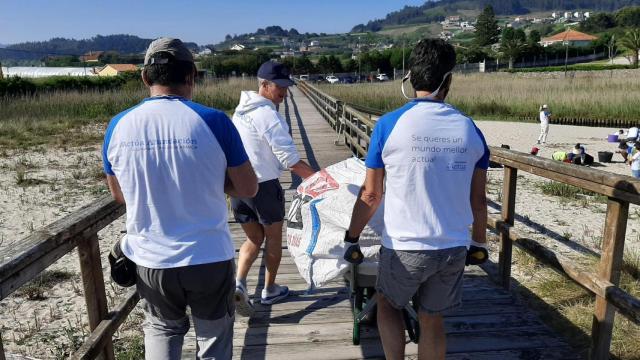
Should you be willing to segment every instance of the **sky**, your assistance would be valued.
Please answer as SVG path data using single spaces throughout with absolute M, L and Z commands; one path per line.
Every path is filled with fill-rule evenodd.
M 145 38 L 156 38 L 162 36 L 171 36 L 203 45 L 221 42 L 226 34 L 252 33 L 257 29 L 272 25 L 278 25 L 287 29 L 293 27 L 302 32 L 347 33 L 354 25 L 385 16 L 389 12 L 398 10 L 407 5 L 422 5 L 426 0 L 321 0 L 317 1 L 291 0 L 270 1 L 246 0 L 226 1 L 208 0 L 155 0 L 117 0 L 94 2 L 83 0 L 0 0 L 0 44 L 10 44 L 29 41 L 43 41 L 55 37 L 82 39 L 90 38 L 96 35 L 129 34 Z

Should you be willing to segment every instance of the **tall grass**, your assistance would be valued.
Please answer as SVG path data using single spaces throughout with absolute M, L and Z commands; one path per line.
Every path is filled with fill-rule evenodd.
M 111 117 L 136 104 L 149 95 L 148 89 L 141 86 L 134 86 L 116 90 L 78 92 L 80 91 L 57 91 L 13 98 L 5 97 L 0 99 L 0 147 L 10 148 L 23 147 L 61 142 L 65 143 L 78 144 L 95 141 L 102 136 L 98 133 L 89 133 L 83 130 L 86 126 L 96 124 L 105 125 Z M 208 106 L 214 107 L 229 113 L 235 108 L 239 101 L 240 91 L 257 88 L 257 82 L 252 79 L 233 79 L 226 81 L 210 81 L 196 86 L 194 100 Z
M 548 103 L 554 116 L 561 118 L 612 120 L 637 120 L 640 124 L 640 90 L 640 71 L 627 71 L 613 78 L 608 77 L 609 72 L 601 72 L 597 75 L 576 76 L 575 78 L 541 74 L 527 76 L 505 73 L 454 75 L 452 88 L 447 101 L 469 115 L 480 119 L 517 120 L 537 117 L 539 106 Z M 320 89 L 341 100 L 386 111 L 392 110 L 406 103 L 400 91 L 400 81 L 383 83 L 342 85 L 320 85 Z

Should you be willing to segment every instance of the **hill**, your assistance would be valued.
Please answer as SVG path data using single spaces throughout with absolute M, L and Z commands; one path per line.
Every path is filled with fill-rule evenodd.
M 29 42 L 7 45 L 0 48 L 0 60 L 38 60 L 48 56 L 57 55 L 71 55 L 76 56 L 84 54 L 90 51 L 113 51 L 122 54 L 139 54 L 144 52 L 153 39 L 146 39 L 131 35 L 120 34 L 106 36 L 98 35 L 90 39 L 84 39 L 80 40 L 61 38 L 53 38 L 47 41 Z M 186 43 L 189 48 L 198 48 L 198 45 L 194 43 Z
M 420 6 L 406 6 L 400 10 L 389 13 L 383 18 L 370 21 L 366 24 L 359 24 L 353 27 L 352 32 L 379 31 L 389 26 L 420 24 L 442 21 L 447 16 L 458 14 L 462 15 L 469 11 L 480 11 L 487 5 L 491 5 L 497 15 L 516 15 L 539 11 L 568 10 L 586 9 L 597 11 L 614 11 L 626 6 L 640 5 L 640 0 L 512 0 L 441 0 L 437 1 L 429 1 Z

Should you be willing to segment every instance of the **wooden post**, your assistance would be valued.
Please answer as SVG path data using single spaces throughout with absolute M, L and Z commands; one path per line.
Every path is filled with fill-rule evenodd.
M 603 241 L 598 275 L 602 280 L 606 280 L 617 286 L 620 279 L 620 272 L 623 262 L 623 254 L 628 213 L 630 203 L 609 197 L 607 208 L 607 212 L 603 237 Z M 594 360 L 609 359 L 610 346 L 615 314 L 615 308 L 603 297 L 596 295 L 596 302 L 592 326 L 591 346 L 590 359 Z
M 517 177 L 517 169 L 506 166 L 504 166 L 504 174 L 502 198 L 502 206 L 501 211 L 502 219 L 506 224 L 513 225 L 515 216 L 515 204 Z M 510 285 L 510 280 L 512 256 L 512 242 L 507 231 L 501 231 L 500 236 L 499 267 L 500 283 L 505 289 L 509 289 Z
M 0 336 L 0 360 L 6 360 L 5 355 L 5 354 L 3 346 L 1 334 Z
M 94 331 L 101 321 L 107 317 L 108 311 L 107 301 L 98 242 L 98 236 L 95 234 L 78 242 L 78 249 L 79 259 L 89 322 L 90 329 Z M 109 360 L 115 359 L 112 341 L 108 340 L 102 353 L 102 358 Z

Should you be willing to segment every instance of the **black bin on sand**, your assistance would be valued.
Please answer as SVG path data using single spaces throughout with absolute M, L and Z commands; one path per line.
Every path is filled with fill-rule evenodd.
M 610 163 L 613 155 L 613 153 L 608 151 L 599 151 L 598 154 L 598 161 L 602 163 Z

